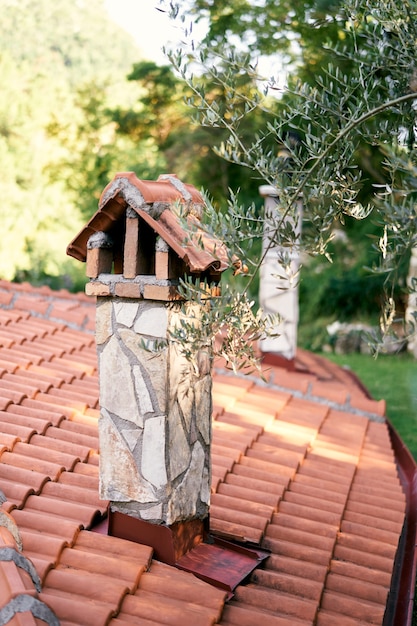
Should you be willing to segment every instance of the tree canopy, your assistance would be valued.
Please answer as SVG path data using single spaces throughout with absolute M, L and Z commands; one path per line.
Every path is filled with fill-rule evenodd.
M 0 269 L 2 278 L 46 282 L 56 286 L 79 287 L 84 279 L 80 270 L 64 255 L 67 243 L 96 208 L 98 195 L 117 170 L 138 167 L 149 170 L 158 158 L 152 146 L 139 146 L 131 139 L 119 137 L 110 110 L 121 102 L 135 102 L 137 94 L 125 77 L 138 57 L 138 50 L 131 39 L 108 18 L 102 0 L 68 2 L 64 0 L 0 0 L 2 27 L 0 34 L 0 64 L 2 75 L 0 90 L 0 158 L 3 174 L 0 186 L 2 198 L 1 219 L 3 227 L 3 244 L 0 251 Z
M 267 10 L 270 4 L 266 1 L 249 4 L 239 2 L 235 18 L 223 3 L 210 3 L 211 21 L 205 43 L 175 51 L 171 55 L 172 62 L 194 93 L 193 103 L 203 125 L 223 128 L 228 134 L 227 140 L 218 147 L 218 152 L 230 163 L 239 164 L 278 190 L 283 213 L 276 218 L 271 244 L 282 248 L 282 265 L 288 261 L 288 250 L 299 247 L 296 232 L 287 226 L 285 218 L 295 214 L 296 203 L 302 193 L 304 208 L 302 248 L 313 255 L 330 256 L 335 227 L 370 217 L 374 221 L 373 270 L 386 290 L 385 306 L 379 323 L 384 333 L 397 315 L 396 289 L 405 278 L 399 274 L 416 240 L 415 181 L 416 148 L 415 143 L 416 92 L 415 79 L 415 36 L 416 10 L 413 3 L 390 0 L 370 6 L 366 1 L 349 1 L 344 4 L 313 6 L 306 2 L 289 13 L 303 15 L 302 24 L 296 26 L 297 39 L 303 45 L 298 68 L 294 67 L 279 101 L 249 97 L 240 91 L 238 77 L 256 74 L 256 61 L 247 51 L 247 32 L 257 32 L 257 10 Z M 236 102 L 243 104 L 245 117 L 260 109 L 263 113 L 263 129 L 248 141 L 240 133 L 241 115 L 236 113 Z M 239 242 L 245 229 L 250 238 L 255 215 L 248 217 L 246 208 L 233 203 L 230 236 L 231 240 L 239 222 Z M 215 81 L 226 93 L 226 108 L 219 108 L 205 90 L 206 80 Z M 258 52 L 269 51 L 260 37 L 251 47 Z M 187 5 L 185 19 L 200 7 L 197 0 Z M 232 39 L 245 21 L 248 31 L 240 38 Z M 264 257 L 264 251 L 253 265 L 253 276 L 257 273 Z M 181 15 L 182 6 L 171 2 L 172 14 Z M 272 78 L 267 88 L 274 90 L 276 86 Z M 219 35 L 224 28 L 229 29 L 224 38 Z M 224 27 L 218 31 L 217 25 L 222 19 Z M 275 149 L 271 149 L 271 138 L 275 143 Z
M 301 193 L 304 201 L 303 246 L 314 260 L 304 260 L 306 300 L 316 303 L 310 319 L 328 308 L 330 288 L 337 316 L 371 315 L 371 307 L 364 308 L 363 289 L 374 295 L 365 300 L 375 306 L 383 287 L 387 293 L 382 325 L 388 326 L 406 299 L 405 276 L 410 247 L 415 243 L 415 95 L 417 91 L 415 63 L 415 8 L 413 3 L 385 0 L 372 7 L 362 0 L 307 0 L 300 2 L 259 0 L 160 2 L 160 6 L 185 19 L 184 46 L 170 54 L 171 65 L 160 66 L 141 58 L 129 38 L 106 17 L 102 0 L 67 2 L 63 0 L 0 0 L 4 24 L 0 36 L 0 62 L 2 73 L 0 116 L 2 219 L 7 243 L 0 252 L 1 276 L 75 287 L 77 271 L 65 257 L 66 243 L 96 209 L 99 193 L 117 171 L 133 170 L 146 180 L 168 171 L 206 191 L 213 201 L 207 217 L 235 254 L 246 257 L 251 270 L 242 288 L 250 302 L 256 293 L 256 275 L 262 260 L 260 241 L 264 219 L 257 186 L 266 182 L 278 188 L 285 216 L 291 214 Z M 282 246 L 284 265 L 296 235 L 280 220 L 276 223 L 274 241 Z M 193 44 L 189 21 L 195 19 L 206 26 L 205 40 Z M 268 70 L 278 60 L 288 84 Z M 232 294 L 225 305 L 229 312 L 243 303 Z M 373 289 L 368 288 L 365 267 L 374 269 Z M 323 254 L 334 262 L 331 270 L 316 260 Z M 333 238 L 342 229 L 347 238 Z

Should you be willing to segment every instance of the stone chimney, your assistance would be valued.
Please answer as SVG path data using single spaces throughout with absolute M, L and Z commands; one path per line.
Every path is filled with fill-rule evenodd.
M 171 175 L 162 176 L 156 181 L 141 181 L 132 173 L 117 175 L 102 193 L 97 212 L 68 247 L 67 253 L 86 263 L 89 280 L 85 293 L 97 297 L 96 324 L 96 339 L 99 364 L 100 401 L 99 440 L 100 444 L 100 496 L 110 501 L 110 533 L 152 545 L 160 550 L 156 557 L 173 563 L 202 539 L 205 521 L 208 517 L 211 479 L 210 458 L 211 428 L 211 354 L 202 349 L 191 361 L 186 359 L 179 345 L 171 340 L 170 330 L 179 325 L 184 315 L 198 325 L 201 303 L 181 303 L 178 291 L 179 280 L 188 276 L 209 286 L 216 294 L 221 273 L 227 267 L 225 250 L 221 243 L 208 237 L 198 225 L 204 202 L 197 191 Z
M 281 322 L 276 330 L 279 335 L 278 337 L 268 337 L 260 341 L 260 348 L 262 352 L 280 356 L 290 362 L 294 359 L 297 346 L 297 335 L 299 311 L 298 296 L 298 281 L 291 282 L 291 277 L 286 276 L 285 268 L 280 264 L 277 246 L 273 245 L 268 250 L 261 268 L 259 295 L 260 305 L 265 314 L 280 315 Z M 280 211 L 279 197 L 276 189 L 268 184 L 259 188 L 260 195 L 265 198 L 265 221 L 263 243 L 263 251 L 270 244 L 270 232 Z M 296 277 L 299 267 L 299 260 L 298 251 L 291 251 L 291 274 Z M 298 207 L 298 219 L 296 225 L 293 219 L 293 226 L 299 236 L 301 232 L 301 225 L 302 209 L 300 200 Z

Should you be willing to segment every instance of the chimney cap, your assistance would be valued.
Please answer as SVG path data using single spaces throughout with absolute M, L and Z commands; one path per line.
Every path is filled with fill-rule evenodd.
M 227 250 L 223 242 L 212 237 L 201 227 L 200 218 L 204 204 L 203 197 L 193 186 L 182 182 L 173 174 L 163 174 L 155 181 L 139 180 L 134 172 L 123 172 L 115 175 L 114 179 L 106 186 L 100 197 L 98 210 L 67 247 L 67 254 L 82 262 L 86 261 L 88 241 L 97 232 L 109 232 L 117 221 L 123 218 L 128 209 L 132 210 L 148 224 L 174 251 L 186 264 L 191 272 L 203 272 L 210 269 L 217 272 L 223 272 L 229 265 Z M 187 224 L 183 225 L 185 217 Z

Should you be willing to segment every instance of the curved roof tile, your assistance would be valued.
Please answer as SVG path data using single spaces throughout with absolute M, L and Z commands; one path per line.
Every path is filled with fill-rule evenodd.
M 139 620 L 141 624 L 216 624 L 248 626 L 258 623 L 282 626 L 383 624 L 407 503 L 381 404 L 372 400 L 358 382 L 337 367 L 316 356 L 298 350 L 295 369 L 291 373 L 272 361 L 265 370 L 266 383 L 257 376 L 235 377 L 220 368 L 214 373 L 213 464 L 211 530 L 226 538 L 256 542 L 271 554 L 232 594 L 213 587 L 186 572 L 156 562 L 149 547 L 106 535 L 103 525 L 95 526 L 97 518 L 104 519 L 108 502 L 98 500 L 97 372 L 94 339 L 91 333 L 95 312 L 94 302 L 71 294 L 0 282 L 0 387 L 4 400 L 0 414 L 0 489 L 5 498 L 0 513 L 20 531 L 24 556 L 32 561 L 43 583 L 39 594 L 17 565 L 0 561 L 0 609 L 17 594 L 28 593 L 47 604 L 63 623 L 125 626 Z M 13 308 L 21 297 L 49 304 L 31 308 L 31 314 Z M 0 546 L 16 547 L 15 540 L 0 518 Z M 68 327 L 55 313 L 65 309 L 65 302 L 76 315 Z M 24 623 L 38 623 L 27 610 Z

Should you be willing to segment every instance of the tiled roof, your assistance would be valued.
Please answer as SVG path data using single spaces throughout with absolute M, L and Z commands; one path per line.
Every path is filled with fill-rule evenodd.
M 299 350 L 293 372 L 272 361 L 265 365 L 265 381 L 256 376 L 234 377 L 218 364 L 214 373 L 213 418 L 211 532 L 229 539 L 259 545 L 271 554 L 234 592 L 233 597 L 186 572 L 158 562 L 149 547 L 106 535 L 101 522 L 106 513 L 107 503 L 98 499 L 98 387 L 94 334 L 95 303 L 86 297 L 0 281 L 0 492 L 5 496 L 0 511 L 0 624 L 33 626 L 52 619 L 52 610 L 61 625 L 118 626 L 168 624 L 176 625 L 271 626 L 351 626 L 383 623 L 406 505 L 384 415 L 385 403 L 373 401 L 350 374 L 319 357 Z

